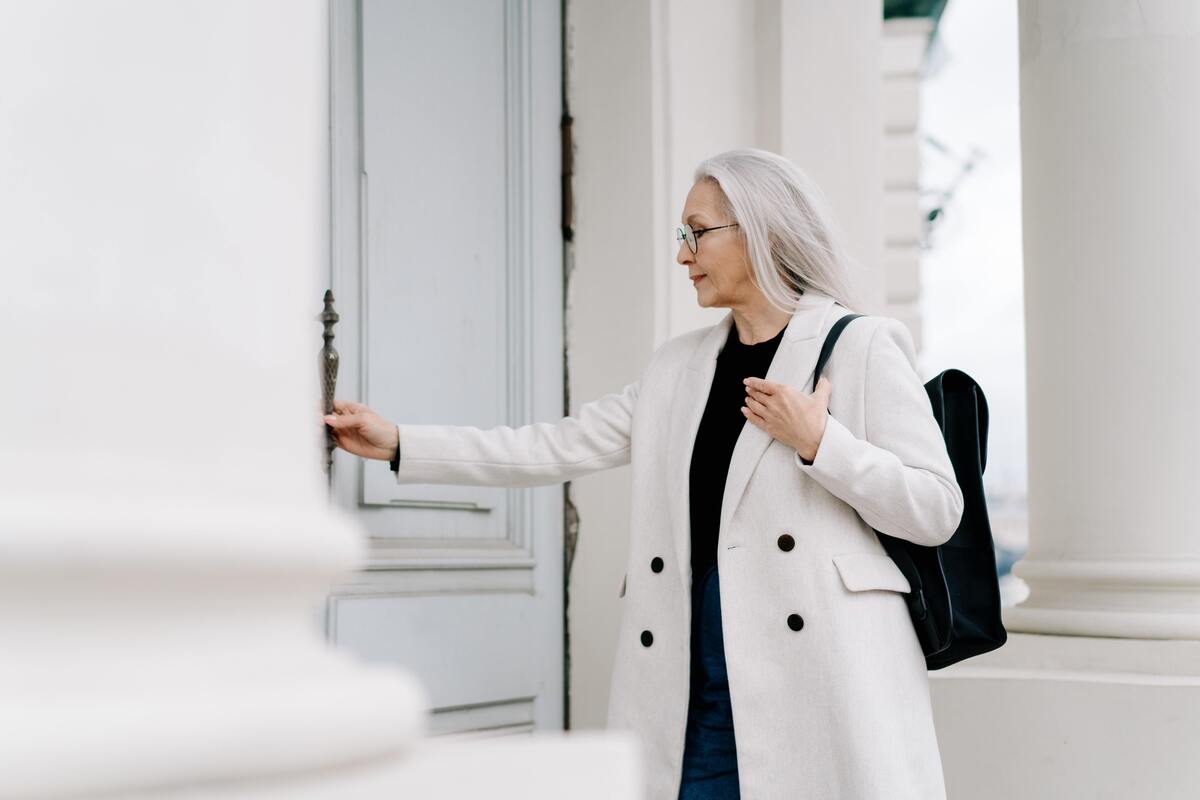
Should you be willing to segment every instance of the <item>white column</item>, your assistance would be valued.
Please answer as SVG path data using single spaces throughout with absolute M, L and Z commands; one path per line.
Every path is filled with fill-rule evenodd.
M 9 4 L 0 31 L 0 263 L 4 269 L 5 375 L 0 433 L 0 798 L 107 797 L 271 798 L 365 800 L 382 797 L 637 798 L 640 781 L 637 743 L 627 732 L 573 738 L 547 733 L 503 742 L 426 737 L 429 697 L 407 672 L 363 664 L 325 646 L 319 614 L 328 589 L 363 557 L 361 531 L 326 500 L 317 373 L 322 285 L 328 270 L 328 7 L 325 0 L 270 0 L 251 4 L 146 0 L 122 4 Z
M 779 152 L 796 162 L 820 186 L 828 199 L 852 260 L 853 276 L 864 313 L 886 313 L 883 261 L 884 235 L 883 141 L 881 60 L 883 20 L 880 0 L 845 0 L 835 3 L 811 3 L 759 0 L 759 6 L 778 4 L 778 9 L 762 13 L 778 17 L 777 41 L 767 48 L 778 52 L 778 113 L 765 111 L 767 120 L 777 115 Z
M 920 306 L 920 243 L 923 225 L 919 194 L 920 160 L 919 119 L 922 70 L 933 24 L 928 17 L 890 19 L 884 22 L 881 53 L 884 204 L 882 278 L 886 304 L 883 313 L 901 320 L 909 327 L 918 353 L 924 341 Z
M 1000 798 L 1122 797 L 1192 798 L 1200 781 L 1200 510 L 1196 503 L 1200 422 L 1197 418 L 1196 299 L 1200 292 L 1194 233 L 1200 220 L 1200 102 L 1200 17 L 1192 0 L 1149 3 L 1132 0 L 1024 0 L 1020 3 L 1021 103 L 1028 384 L 1030 549 L 1013 571 L 1030 585 L 1029 598 L 1003 615 L 1010 641 L 999 650 L 934 673 L 932 691 L 949 797 Z
M 654 266 L 670 245 L 671 227 L 655 200 L 664 194 L 661 159 L 656 148 L 656 129 L 662 121 L 658 56 L 653 44 L 662 0 L 647 4 L 638 0 L 600 3 L 572 0 L 566 8 L 569 109 L 574 118 L 574 240 L 567 250 L 567 330 L 571 414 L 583 403 L 635 379 L 654 350 L 657 330 L 666 318 L 664 288 L 670 276 Z M 605 726 L 622 600 L 619 596 L 629 547 L 630 468 L 624 466 L 570 482 L 567 538 L 568 694 L 570 729 L 600 728 Z M 613 309 L 621 309 L 621 324 L 613 325 Z
M 426 727 L 424 691 L 402 672 L 363 666 L 323 645 L 317 613 L 329 585 L 360 558 L 360 533 L 327 505 L 322 476 L 317 373 L 319 283 L 327 252 L 327 5 L 322 0 L 228 3 L 6 4 L 0 35 L 0 258 L 4 271 L 4 418 L 0 436 L 0 797 L 92 796 L 243 779 L 274 779 L 367 763 L 405 751 Z
M 328 272 L 328 7 L 325 0 L 226 3 L 147 0 L 124 4 L 9 4 L 0 33 L 0 259 L 5 277 L 0 312 L 6 328 L 0 443 L 0 798 L 152 797 L 374 800 L 380 797 L 639 798 L 639 751 L 629 732 L 566 737 L 548 732 L 503 742 L 426 737 L 429 697 L 407 672 L 363 664 L 324 645 L 319 612 L 328 589 L 363 557 L 361 530 L 326 501 L 317 374 L 322 283 Z
M 1152 3 L 1046 0 L 1021 3 L 1021 95 L 1027 356 L 1030 548 L 1013 572 L 1029 584 L 1030 596 L 1005 618 L 1012 628 L 1030 632 L 1154 638 L 1200 638 L 1200 466 L 1200 440 L 1197 299 L 1200 295 L 1196 232 L 1200 219 L 1200 14 L 1191 0 Z

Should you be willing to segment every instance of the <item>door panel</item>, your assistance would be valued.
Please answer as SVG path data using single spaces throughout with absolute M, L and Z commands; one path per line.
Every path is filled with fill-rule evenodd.
M 559 4 L 526 0 L 419 2 L 333 0 L 332 50 L 331 283 L 341 316 L 336 343 L 343 358 L 337 396 L 359 399 L 394 421 L 488 427 L 562 418 L 562 329 L 558 119 L 561 101 Z M 562 489 L 397 484 L 385 462 L 363 462 L 338 451 L 333 472 L 333 500 L 358 518 L 371 536 L 371 563 L 331 596 L 326 620 L 330 640 L 369 659 L 405 665 L 425 681 L 438 710 L 436 731 L 508 731 L 562 726 Z

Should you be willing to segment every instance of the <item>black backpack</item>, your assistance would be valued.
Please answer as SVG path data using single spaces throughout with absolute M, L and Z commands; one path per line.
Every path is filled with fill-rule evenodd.
M 999 648 L 1008 637 L 1002 623 L 996 559 L 984 495 L 983 478 L 987 454 L 988 408 L 982 389 L 968 374 L 956 369 L 947 369 L 925 383 L 934 416 L 940 426 L 964 501 L 964 510 L 958 529 L 948 541 L 938 546 L 924 546 L 875 531 L 887 552 L 908 579 L 911 589 L 906 598 L 911 618 L 930 670 L 942 668 L 967 658 Z M 837 321 L 827 335 L 814 371 L 813 388 L 845 325 L 862 314 L 848 314 Z

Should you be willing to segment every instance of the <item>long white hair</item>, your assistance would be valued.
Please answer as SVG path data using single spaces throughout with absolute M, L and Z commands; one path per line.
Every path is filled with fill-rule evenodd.
M 694 182 L 706 179 L 715 182 L 720 189 L 722 210 L 738 226 L 737 230 L 746 242 L 754 282 L 771 304 L 788 313 L 795 311 L 801 295 L 810 289 L 829 296 L 851 310 L 857 309 L 857 295 L 850 278 L 851 259 L 843 249 L 825 197 L 817 185 L 791 161 L 775 153 L 757 149 L 743 148 L 724 152 L 703 160 L 694 171 Z

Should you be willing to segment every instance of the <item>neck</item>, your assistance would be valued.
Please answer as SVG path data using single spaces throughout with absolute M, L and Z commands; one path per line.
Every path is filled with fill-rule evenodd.
M 764 299 L 760 302 L 752 305 L 731 308 L 734 323 L 739 340 L 743 344 L 756 344 L 771 339 L 782 331 L 791 319 L 791 314 L 779 310 Z

